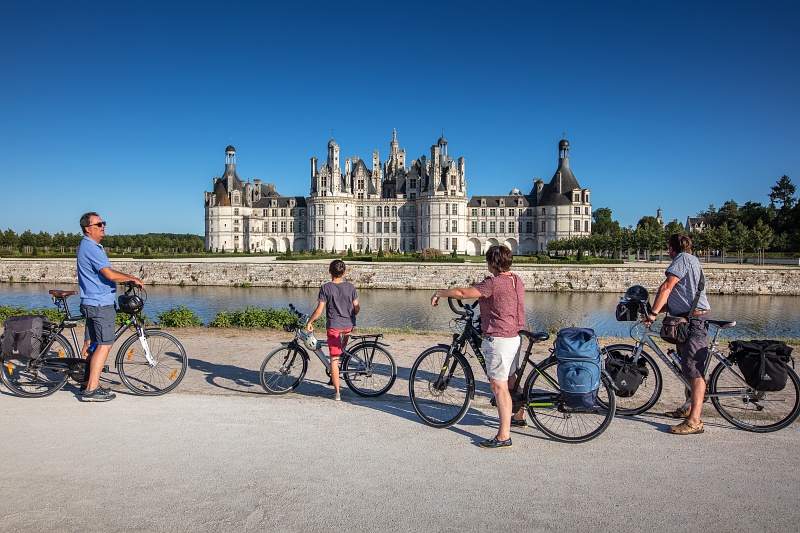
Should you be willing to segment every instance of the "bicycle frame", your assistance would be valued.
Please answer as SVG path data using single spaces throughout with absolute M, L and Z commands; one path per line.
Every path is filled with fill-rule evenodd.
M 654 351 L 676 377 L 683 383 L 686 388 L 690 389 L 689 381 L 682 375 L 680 357 L 675 349 L 669 348 L 665 354 L 653 339 L 660 338 L 660 333 L 646 326 L 638 342 L 632 337 L 635 341 L 634 357 L 639 358 L 645 345 Z M 729 322 L 709 320 L 708 323 L 717 327 L 715 332 L 709 343 L 709 355 L 706 360 L 703 370 L 703 377 L 707 376 L 712 356 L 720 363 L 726 366 L 738 380 L 742 383 L 743 387 L 749 387 L 743 377 L 733 368 L 734 364 L 717 350 L 718 338 L 721 330 L 737 325 L 735 321 Z M 719 393 L 710 394 L 707 389 L 705 398 L 739 395 L 739 392 Z

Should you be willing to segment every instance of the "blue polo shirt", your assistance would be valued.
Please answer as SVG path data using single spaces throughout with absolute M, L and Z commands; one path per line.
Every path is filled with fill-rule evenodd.
M 115 305 L 116 283 L 110 280 L 100 273 L 101 269 L 111 265 L 102 245 L 85 236 L 79 246 L 77 256 L 77 263 L 78 281 L 80 289 L 81 305 L 100 306 Z

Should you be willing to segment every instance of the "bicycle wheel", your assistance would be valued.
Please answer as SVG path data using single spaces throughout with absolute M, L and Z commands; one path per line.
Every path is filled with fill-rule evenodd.
M 528 406 L 527 410 L 533 422 L 542 432 L 556 440 L 569 443 L 579 443 L 588 441 L 598 436 L 608 427 L 615 413 L 616 400 L 609 377 L 604 376 L 599 389 L 597 404 L 589 409 L 570 409 L 564 405 L 558 385 L 556 369 L 557 364 L 555 360 L 544 362 L 533 369 L 525 385 L 525 395 Z
M 653 407 L 658 400 L 662 392 L 663 382 L 660 370 L 655 360 L 649 354 L 642 350 L 641 354 L 636 362 L 642 365 L 647 372 L 647 377 L 644 378 L 634 394 L 629 397 L 616 396 L 616 413 L 622 415 L 636 415 L 644 412 Z M 610 357 L 629 363 L 635 362 L 635 347 L 627 344 L 615 344 L 600 349 L 604 362 Z
M 58 364 L 58 359 L 75 357 L 73 350 L 66 338 L 59 334 L 54 339 L 47 352 L 34 360 L 24 360 L 2 359 L 2 381 L 13 394 L 23 397 L 44 397 L 53 394 L 64 386 L 68 378 L 68 366 Z
M 366 397 L 377 397 L 387 392 L 394 384 L 396 377 L 396 364 L 390 353 L 376 343 L 363 343 L 356 346 L 353 351 L 345 354 L 341 362 L 341 368 L 344 373 L 344 379 L 349 388 L 358 395 Z
M 754 432 L 772 432 L 783 428 L 795 421 L 800 413 L 800 379 L 794 370 L 787 368 L 788 376 L 786 387 L 780 391 L 758 391 L 746 385 L 742 376 L 731 368 L 720 362 L 714 369 L 709 379 L 709 391 L 712 403 L 721 416 L 737 427 Z
M 259 374 L 260 383 L 266 392 L 273 394 L 284 394 L 294 390 L 302 381 L 306 373 L 308 365 L 308 357 L 305 351 L 297 346 L 290 345 L 278 347 L 266 356 L 261 366 Z
M 474 390 L 474 383 L 471 370 L 463 356 L 459 354 L 452 354 L 449 365 L 445 366 L 449 349 L 440 345 L 426 350 L 417 358 L 411 369 L 409 379 L 409 393 L 412 405 L 417 414 L 429 425 L 439 428 L 451 426 L 461 420 L 468 410 Z
M 160 330 L 152 329 L 145 329 L 145 336 L 146 342 L 149 349 L 153 364 L 149 362 L 146 356 L 144 345 L 136 334 L 131 335 L 120 348 L 116 359 L 119 375 L 122 382 L 133 392 L 138 395 L 153 396 L 164 394 L 169 392 L 179 385 L 186 372 L 188 361 L 184 348 L 176 338 L 169 334 Z

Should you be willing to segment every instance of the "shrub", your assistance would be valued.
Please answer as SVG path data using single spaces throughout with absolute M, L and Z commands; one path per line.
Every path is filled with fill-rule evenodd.
M 435 248 L 426 248 L 421 250 L 416 253 L 417 257 L 423 261 L 427 261 L 443 259 L 444 255 L 439 249 Z
M 156 317 L 159 324 L 166 327 L 197 327 L 202 326 L 202 322 L 199 316 L 193 311 L 182 305 L 175 308 L 170 309 L 159 314 Z

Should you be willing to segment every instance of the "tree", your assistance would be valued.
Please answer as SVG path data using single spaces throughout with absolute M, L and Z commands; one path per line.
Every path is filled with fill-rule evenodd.
M 772 209 L 768 208 L 757 202 L 746 202 L 740 209 L 740 219 L 746 228 L 753 228 L 758 220 L 760 220 L 765 224 L 770 224 L 774 216 L 774 208 Z
M 779 204 L 781 209 L 786 208 L 791 209 L 796 201 L 794 195 L 796 191 L 796 187 L 788 176 L 784 175 L 779 179 L 775 186 L 771 187 L 771 193 L 768 195 L 770 199 L 771 205 Z
M 592 234 L 608 234 L 619 228 L 619 223 L 612 219 L 612 212 L 610 208 L 602 207 L 593 211 L 592 216 L 593 220 L 592 229 Z
M 749 236 L 749 231 L 742 222 L 737 221 L 734 225 L 731 231 L 731 248 L 737 251 L 738 264 L 743 263 L 744 257 L 744 251 L 746 247 Z
M 759 221 L 750 233 L 750 244 L 752 248 L 757 251 L 758 256 L 757 263 L 762 264 L 764 263 L 764 252 L 771 244 L 774 238 L 774 233 L 771 228 Z
M 716 230 L 717 243 L 721 253 L 721 259 L 722 263 L 725 263 L 726 252 L 731 245 L 731 234 L 727 222 L 719 226 Z

